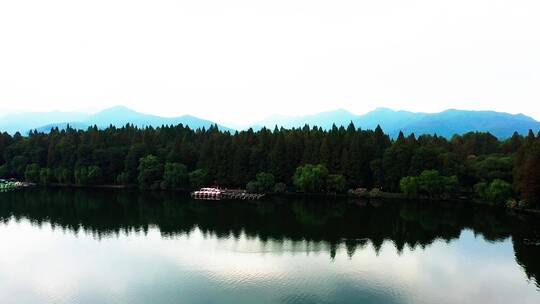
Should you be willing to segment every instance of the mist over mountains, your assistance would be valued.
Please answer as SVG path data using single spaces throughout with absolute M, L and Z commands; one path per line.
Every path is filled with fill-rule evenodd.
M 11 133 L 20 132 L 25 135 L 31 130 L 35 130 L 43 132 L 48 132 L 53 128 L 57 127 L 60 129 L 66 128 L 68 125 L 73 128 L 86 130 L 89 126 L 97 125 L 100 128 L 105 128 L 111 125 L 118 127 L 122 127 L 129 123 L 139 127 L 170 125 L 184 124 L 194 129 L 205 127 L 207 128 L 214 124 L 213 122 L 203 119 L 188 115 L 173 117 L 164 117 L 137 112 L 124 106 L 116 106 L 101 111 L 94 114 L 69 112 L 36 112 L 8 115 L 0 118 L 0 131 Z M 231 130 L 223 126 L 217 126 L 223 130 Z
M 265 127 L 272 129 L 277 126 L 287 128 L 310 126 L 318 126 L 329 130 L 333 125 L 346 127 L 352 122 L 357 128 L 374 129 L 378 124 L 393 138 L 402 130 L 406 135 L 412 133 L 419 134 L 435 134 L 447 137 L 472 131 L 490 132 L 499 138 L 508 138 L 516 131 L 521 134 L 526 134 L 530 128 L 536 132 L 540 129 L 540 123 L 532 118 L 522 114 L 512 114 L 490 111 L 473 111 L 452 109 L 437 113 L 427 113 L 404 111 L 397 111 L 386 108 L 379 108 L 362 115 L 357 115 L 343 109 L 302 116 L 291 116 L 273 115 L 250 126 L 255 130 Z M 117 127 L 123 126 L 129 123 L 139 127 L 183 124 L 195 129 L 203 127 L 207 128 L 216 123 L 208 120 L 188 115 L 173 117 L 164 117 L 137 112 L 123 106 L 116 106 L 93 114 L 74 112 L 32 112 L 7 115 L 0 118 L 0 131 L 14 134 L 16 131 L 26 135 L 31 129 L 46 132 L 55 127 L 64 128 L 69 124 L 73 128 L 84 129 L 94 125 L 103 128 L 113 125 Z M 222 130 L 235 131 L 231 128 L 224 125 L 217 125 Z
M 508 138 L 516 131 L 521 134 L 526 134 L 530 128 L 536 132 L 540 129 L 540 123 L 532 118 L 522 114 L 513 114 L 490 111 L 477 111 L 449 109 L 438 113 L 428 113 L 404 111 L 397 111 L 386 108 L 378 108 L 363 115 L 356 115 L 342 109 L 312 115 L 295 117 L 277 116 L 271 117 L 255 124 L 257 128 L 263 127 L 272 128 L 276 126 L 282 126 L 286 128 L 301 127 L 307 123 L 311 126 L 316 125 L 326 129 L 332 128 L 333 124 L 337 126 L 346 126 L 352 121 L 357 128 L 368 129 L 373 129 L 380 125 L 384 131 L 392 137 L 396 137 L 401 130 L 405 135 L 412 133 L 417 135 L 424 134 L 435 134 L 446 137 L 450 137 L 455 134 L 461 134 L 472 131 L 490 132 L 499 138 Z

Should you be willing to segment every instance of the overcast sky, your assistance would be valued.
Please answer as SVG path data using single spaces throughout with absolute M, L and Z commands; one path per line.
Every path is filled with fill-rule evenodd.
M 274 113 L 299 115 L 340 108 L 361 114 L 380 106 L 406 110 L 434 112 L 449 108 L 498 110 L 514 113 L 522 112 L 540 120 L 540 0 L 427 0 L 423 1 L 383 0 L 364 1 L 270 0 L 201 0 L 191 1 L 157 0 L 146 1 L 130 0 L 0 0 L 0 112 L 66 110 L 94 111 L 119 104 L 141 111 L 166 116 L 191 114 L 221 122 L 249 123 Z

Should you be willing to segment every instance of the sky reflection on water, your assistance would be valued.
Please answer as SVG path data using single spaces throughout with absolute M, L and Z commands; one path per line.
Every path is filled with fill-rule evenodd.
M 528 281 L 522 269 L 516 264 L 510 239 L 492 243 L 465 229 L 458 239 L 450 242 L 437 240 L 425 248 L 405 248 L 400 255 L 391 241 L 386 241 L 377 253 L 370 242 L 357 249 L 351 258 L 343 245 L 338 247 L 334 259 L 330 257 L 328 244 L 307 242 L 277 241 L 264 241 L 244 235 L 220 238 L 197 229 L 183 235 L 163 238 L 158 227 L 150 227 L 147 233 L 125 233 L 96 240 L 92 234 L 54 229 L 47 223 L 37 226 L 26 219 L 20 220 L 11 219 L 0 226 L 0 299 L 2 303 L 153 303 L 303 303 L 351 303 L 361 301 L 372 303 L 510 303 L 538 303 L 540 293 L 533 282 Z
M 540 276 L 538 220 L 522 216 L 510 216 L 500 209 L 492 209 L 466 204 L 426 204 L 419 202 L 401 202 L 379 203 L 296 200 L 273 200 L 254 203 L 238 202 L 200 202 L 164 193 L 110 192 L 75 190 L 35 190 L 3 194 L 0 199 L 0 303 L 352 303 L 540 303 L 540 291 L 535 280 Z

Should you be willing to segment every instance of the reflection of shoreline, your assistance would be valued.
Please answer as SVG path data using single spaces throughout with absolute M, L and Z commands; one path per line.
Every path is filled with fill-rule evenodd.
M 43 282 L 47 295 L 58 296 L 65 290 L 62 286 L 84 286 L 93 294 L 108 294 L 110 286 L 131 286 L 126 289 L 117 289 L 110 301 L 94 297 L 92 302 L 129 302 L 138 303 L 141 298 L 137 291 L 143 286 L 152 287 L 145 290 L 148 297 L 143 302 L 168 302 L 172 299 L 179 302 L 192 303 L 186 295 L 186 290 L 193 290 L 198 299 L 231 303 L 257 303 L 255 299 L 244 301 L 246 294 L 253 294 L 269 303 L 281 303 L 282 295 L 296 295 L 300 289 L 304 294 L 314 294 L 322 290 L 322 294 L 329 295 L 323 303 L 356 303 L 365 301 L 366 297 L 375 294 L 385 296 L 369 302 L 378 303 L 404 303 L 422 301 L 436 303 L 442 294 L 447 303 L 476 303 L 478 299 L 485 299 L 496 294 L 499 300 L 524 299 L 537 299 L 534 285 L 529 284 L 522 269 L 517 266 L 511 254 L 512 250 L 510 240 L 492 243 L 474 235 L 472 230 L 463 231 L 458 239 L 449 244 L 440 239 L 426 248 L 407 249 L 399 256 L 392 241 L 385 240 L 379 253 L 369 244 L 350 255 L 345 246 L 337 246 L 335 258 L 330 260 L 327 253 L 332 249 L 321 246 L 317 252 L 302 252 L 304 244 L 301 240 L 296 251 L 291 251 L 289 240 L 264 242 L 241 233 L 239 239 L 219 237 L 196 229 L 187 235 L 163 240 L 157 226 L 150 226 L 147 234 L 126 234 L 100 241 L 81 233 L 77 235 L 57 229 L 53 231 L 48 223 L 39 227 L 25 219 L 17 223 L 12 220 L 5 229 L 0 223 L 0 232 L 8 241 L 24 237 L 24 242 L 15 246 L 6 245 L 3 256 L 17 254 L 21 261 L 42 261 L 29 271 L 19 266 L 27 263 L 3 263 L 2 272 L 7 278 L 12 277 L 25 290 L 31 293 L 33 282 Z M 234 248 L 267 248 L 265 252 L 243 254 Z M 396 294 L 406 294 L 409 301 L 393 301 Z M 276 301 L 269 301 L 267 292 L 280 295 Z M 224 291 L 234 295 L 231 301 L 224 301 Z M 446 295 L 447 289 L 460 290 L 460 294 Z M 13 290 L 12 285 L 0 284 L 4 289 Z M 23 272 L 24 276 L 12 275 Z M 39 242 L 40 248 L 34 248 Z
M 392 230 L 388 227 L 404 228 L 413 225 L 416 230 L 453 237 L 463 228 L 471 227 L 478 233 L 490 235 L 495 232 L 501 236 L 493 236 L 493 239 L 505 238 L 513 231 L 519 230 L 526 231 L 523 225 L 529 225 L 527 216 L 516 221 L 497 208 L 485 208 L 481 206 L 446 202 L 434 204 L 413 201 L 385 203 L 380 201 L 361 204 L 320 200 L 308 201 L 300 199 L 290 200 L 278 197 L 271 201 L 255 202 L 202 202 L 166 193 L 140 193 L 136 191 L 94 191 L 82 189 L 35 189 L 27 192 L 9 193 L 0 198 L 0 216 L 25 216 L 35 221 L 49 221 L 68 229 L 86 228 L 101 233 L 129 228 L 143 228 L 149 225 L 157 225 L 166 233 L 187 232 L 197 227 L 220 234 L 224 230 L 231 232 L 246 230 L 248 234 L 272 237 L 277 232 L 301 239 L 308 236 L 314 239 L 324 239 L 335 242 L 340 241 L 351 242 L 368 240 L 377 235 L 386 238 L 393 236 L 403 236 L 412 237 L 413 242 L 418 234 L 409 235 L 402 229 Z M 492 219 L 484 222 L 481 218 Z M 289 226 L 279 228 L 284 223 Z
M 291 242 L 296 244 L 317 243 L 318 251 L 328 252 L 333 259 L 338 248 L 344 247 L 351 257 L 358 248 L 371 244 L 377 253 L 386 241 L 392 241 L 399 255 L 406 248 L 425 248 L 437 240 L 449 242 L 458 238 L 464 229 L 469 229 L 490 241 L 500 241 L 512 237 L 518 261 L 523 267 L 529 269 L 528 277 L 538 277 L 540 270 L 535 266 L 539 261 L 527 254 L 540 247 L 529 243 L 540 238 L 540 223 L 528 215 L 510 216 L 502 209 L 462 203 L 448 202 L 433 203 L 411 201 L 360 205 L 337 201 L 274 198 L 270 200 L 255 202 L 229 201 L 220 203 L 195 201 L 174 194 L 158 192 L 148 193 L 133 191 L 102 191 L 79 189 L 31 189 L 23 192 L 4 193 L 0 198 L 0 220 L 28 218 L 34 225 L 49 223 L 54 227 L 79 233 L 83 232 L 100 239 L 124 233 L 146 233 L 155 225 L 163 238 L 171 238 L 192 233 L 197 228 L 205 235 L 221 238 L 238 238 L 243 235 L 249 238 L 257 238 L 263 243 L 271 241 L 275 243 Z M 522 243 L 525 238 L 529 244 Z
M 328 193 L 306 193 L 298 192 L 270 193 L 264 194 L 271 199 L 298 199 L 329 200 L 353 200 L 356 204 L 361 205 L 370 204 L 378 206 L 384 202 L 405 201 L 418 201 L 434 203 L 470 203 L 487 206 L 504 210 L 507 210 L 509 214 L 514 215 L 526 214 L 538 216 L 540 220 L 540 210 L 536 209 L 518 208 L 510 208 L 503 205 L 477 199 L 453 199 L 431 198 L 421 197 L 413 199 L 409 199 L 401 193 L 385 192 L 378 191 L 374 195 L 370 191 L 360 195 Z M 191 189 L 172 189 L 162 190 L 140 189 L 134 185 L 119 185 L 109 184 L 85 186 L 81 186 L 74 184 L 67 184 L 53 183 L 46 187 L 40 186 L 42 189 L 63 190 L 69 190 L 73 191 L 78 190 L 89 191 L 94 190 L 131 191 L 140 193 L 143 195 L 151 195 L 155 194 L 162 195 L 179 195 L 183 197 L 188 198 L 191 192 Z

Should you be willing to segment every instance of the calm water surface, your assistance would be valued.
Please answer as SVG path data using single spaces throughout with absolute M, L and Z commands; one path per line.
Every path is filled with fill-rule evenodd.
M 201 202 L 188 199 L 179 194 L 142 194 L 131 192 L 34 189 L 22 192 L 0 193 L 0 303 L 540 303 L 540 220 L 526 216 L 509 216 L 504 210 L 461 204 L 398 202 L 380 203 L 336 202 L 305 200 L 272 200 L 257 202 Z

